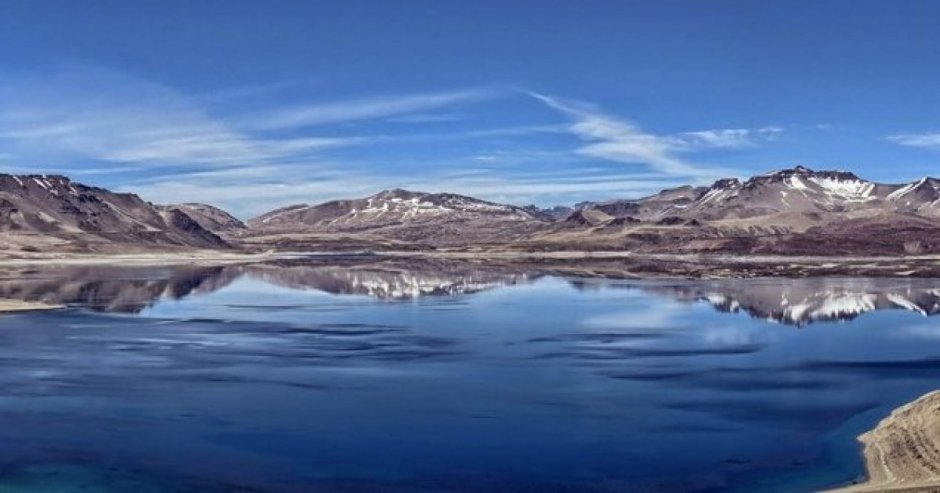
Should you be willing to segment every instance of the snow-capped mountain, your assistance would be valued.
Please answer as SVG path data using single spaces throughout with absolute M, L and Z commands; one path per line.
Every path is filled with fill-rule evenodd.
M 348 245 L 351 249 L 374 248 L 392 249 L 453 248 L 473 249 L 494 246 L 527 250 L 624 250 L 654 252 L 702 252 L 831 254 L 848 253 L 888 254 L 916 254 L 940 251 L 940 180 L 928 178 L 909 184 L 888 184 L 873 182 L 846 171 L 817 171 L 801 166 L 742 179 L 721 179 L 708 186 L 685 186 L 669 189 L 644 198 L 575 204 L 570 212 L 563 207 L 545 209 L 499 204 L 459 195 L 387 190 L 366 198 L 284 207 L 248 221 L 248 230 L 235 234 L 236 240 L 273 248 L 314 249 Z
M 903 186 L 887 195 L 887 199 L 893 203 L 901 210 L 928 217 L 936 217 L 940 218 L 940 179 L 926 177 L 911 184 Z
M 744 181 L 734 178 L 718 180 L 709 186 L 676 188 L 638 199 L 583 203 L 551 233 L 537 235 L 533 242 L 541 249 L 581 247 L 652 252 L 708 252 L 835 255 L 848 253 L 882 255 L 940 253 L 940 179 L 925 178 L 909 184 L 889 184 L 873 182 L 846 171 L 817 171 L 801 166 L 755 176 Z
M 467 238 L 487 241 L 498 238 L 506 239 L 552 221 L 546 215 L 515 206 L 499 204 L 456 194 L 416 192 L 398 189 L 384 191 L 366 198 L 332 201 L 316 205 L 296 205 L 276 210 L 248 221 L 248 225 L 254 232 L 271 233 L 367 233 L 414 241 L 436 240 L 441 241 L 463 241 Z
M 77 251 L 104 249 L 116 244 L 141 247 L 183 247 L 216 248 L 228 246 L 223 240 L 203 227 L 184 211 L 179 209 L 156 207 L 133 194 L 112 192 L 102 188 L 86 186 L 59 175 L 5 175 L 0 175 L 0 229 L 3 233 L 0 247 L 8 250 Z
M 591 203 L 584 206 L 601 210 L 613 216 L 631 216 L 644 220 L 657 220 L 671 216 L 703 220 L 744 219 L 768 215 L 793 213 L 806 214 L 843 214 L 880 209 L 888 211 L 903 210 L 918 211 L 926 202 L 935 201 L 930 192 L 937 193 L 938 187 L 931 187 L 937 180 L 925 179 L 910 185 L 881 184 L 862 179 L 848 171 L 815 171 L 802 166 L 797 167 L 756 176 L 744 181 L 736 179 L 722 179 L 707 187 L 684 187 L 667 190 L 645 198 L 602 203 Z
M 832 255 L 854 254 L 883 255 L 940 253 L 940 180 L 928 177 L 909 184 L 888 184 L 873 182 L 846 171 L 816 171 L 800 166 L 743 179 L 721 179 L 708 186 L 682 186 L 639 199 L 581 203 L 569 210 L 563 207 L 548 209 L 501 204 L 455 194 L 387 190 L 365 198 L 331 201 L 315 205 L 299 204 L 275 210 L 244 223 L 217 207 L 195 203 L 161 206 L 151 204 L 136 196 L 78 184 L 62 176 L 0 174 L 0 250 L 95 251 L 117 244 L 138 248 L 175 247 L 215 248 L 235 244 L 248 250 L 418 250 L 444 248 L 468 250 L 504 249 L 534 251 L 561 250 L 605 250 L 662 253 L 724 252 L 728 253 Z
M 276 210 L 253 219 L 248 222 L 251 227 L 261 229 L 294 228 L 301 225 L 330 230 L 356 230 L 411 223 L 419 223 L 444 220 L 449 221 L 482 218 L 516 221 L 528 221 L 539 220 L 536 214 L 520 207 L 498 204 L 456 194 L 414 192 L 400 189 L 384 190 L 368 198 L 332 201 L 316 205 L 298 205 Z
M 747 181 L 725 180 L 717 182 L 684 210 L 683 215 L 693 215 L 706 220 L 733 218 L 745 218 L 778 213 L 841 213 L 869 207 L 880 201 L 893 188 L 861 179 L 850 172 L 838 171 L 814 171 L 804 167 L 797 167 L 753 177 Z

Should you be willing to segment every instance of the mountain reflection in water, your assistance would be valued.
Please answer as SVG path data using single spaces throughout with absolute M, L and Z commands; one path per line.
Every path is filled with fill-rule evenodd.
M 70 309 L 0 315 L 0 413 L 5 423 L 0 451 L 0 491 L 297 492 L 436 492 L 517 491 L 607 493 L 626 491 L 772 491 L 767 480 L 779 485 L 776 491 L 810 491 L 850 480 L 862 471 L 854 437 L 900 404 L 936 387 L 938 320 L 920 317 L 937 313 L 939 282 L 923 279 L 618 280 L 570 276 L 535 266 L 405 259 L 336 258 L 229 266 L 0 268 L 0 297 L 68 304 Z M 846 324 L 820 324 L 812 330 L 780 330 L 767 322 L 798 325 L 842 319 Z
M 177 299 L 218 290 L 244 277 L 291 289 L 314 290 L 341 295 L 362 295 L 391 300 L 435 296 L 465 295 L 534 281 L 547 274 L 531 267 L 493 266 L 464 262 L 381 261 L 265 263 L 227 266 L 163 266 L 129 267 L 107 266 L 59 267 L 0 270 L 0 298 L 80 306 L 103 312 L 137 313 L 163 299 Z M 635 289 L 685 302 L 705 302 L 722 312 L 748 314 L 753 317 L 801 327 L 816 322 L 851 320 L 867 312 L 889 309 L 909 310 L 927 316 L 940 314 L 940 284 L 930 279 L 882 278 L 779 278 L 678 281 L 615 281 L 571 277 L 569 283 L 580 290 L 602 285 L 606 289 Z

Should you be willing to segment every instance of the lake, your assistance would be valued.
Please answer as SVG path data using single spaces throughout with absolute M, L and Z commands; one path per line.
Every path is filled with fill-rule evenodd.
M 864 474 L 855 435 L 872 427 L 893 408 L 940 386 L 940 316 L 940 280 L 888 279 L 613 280 L 549 275 L 533 270 L 438 262 L 323 259 L 260 265 L 208 267 L 60 267 L 0 270 L 0 297 L 66 303 L 62 310 L 0 315 L 0 492 L 216 492 L 437 492 L 806 491 L 846 483 Z

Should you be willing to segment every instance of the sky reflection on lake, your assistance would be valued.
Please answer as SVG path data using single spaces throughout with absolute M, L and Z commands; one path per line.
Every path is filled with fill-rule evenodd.
M 625 281 L 552 277 L 535 272 L 449 265 L 425 271 L 386 265 L 301 264 L 282 266 L 154 268 L 11 272 L 0 278 L 2 296 L 69 303 L 70 309 L 0 316 L 0 413 L 3 417 L 0 490 L 27 491 L 60 481 L 86 485 L 93 491 L 121 491 L 131 483 L 158 491 L 230 491 L 237 485 L 251 491 L 631 491 L 643 487 L 654 491 L 803 490 L 846 482 L 862 473 L 854 437 L 896 406 L 936 387 L 940 366 L 938 301 L 940 282 L 930 280 L 854 279 L 688 281 Z

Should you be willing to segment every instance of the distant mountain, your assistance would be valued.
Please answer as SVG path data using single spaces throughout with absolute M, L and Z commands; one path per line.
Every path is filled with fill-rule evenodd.
M 544 219 L 551 220 L 557 220 L 562 219 L 570 215 L 575 209 L 574 207 L 559 205 L 548 208 L 540 208 L 534 205 L 523 206 L 522 209 Z
M 922 216 L 940 218 L 940 179 L 926 177 L 913 183 L 897 189 L 888 194 L 887 199 L 893 203 L 899 210 Z
M 124 250 L 135 248 L 226 248 L 228 244 L 218 236 L 203 227 L 182 209 L 156 207 L 133 194 L 112 192 L 106 189 L 87 186 L 58 175 L 0 175 L 0 242 L 0 247 L 8 250 L 45 251 L 113 251 L 118 244 Z
M 549 209 L 498 204 L 460 195 L 388 190 L 366 198 L 286 207 L 247 221 L 247 231 L 237 234 L 237 240 L 252 246 L 295 249 L 359 249 L 496 248 L 531 251 L 554 250 L 623 250 L 657 253 L 724 252 L 728 253 L 832 255 L 844 253 L 886 255 L 940 252 L 940 180 L 926 178 L 910 184 L 886 184 L 871 182 L 846 171 L 817 171 L 801 166 L 742 179 L 721 179 L 708 186 L 680 186 L 644 198 L 580 203 L 571 208 L 561 206 Z
M 253 233 L 274 234 L 335 233 L 360 233 L 431 244 L 459 243 L 465 245 L 480 242 L 508 241 L 551 222 L 551 217 L 521 207 L 499 204 L 456 194 L 416 192 L 398 189 L 384 191 L 366 198 L 332 201 L 316 205 L 295 205 L 273 211 L 248 221 L 247 225 Z
M 155 206 L 134 195 L 81 185 L 61 176 L 0 174 L 0 248 L 9 251 L 107 251 L 164 248 L 225 248 L 232 244 L 247 250 L 337 251 L 453 249 L 467 251 L 505 250 L 520 251 L 626 251 L 642 253 L 710 253 L 788 255 L 903 255 L 940 253 L 940 180 L 928 177 L 909 184 L 874 183 L 846 171 L 817 171 L 799 166 L 745 179 L 723 179 L 706 186 L 681 186 L 641 198 L 581 203 L 570 208 L 562 206 L 547 209 L 500 204 L 457 194 L 388 190 L 363 198 L 293 205 L 269 212 L 244 223 L 217 207 L 196 203 Z
M 567 248 L 575 244 L 591 249 L 608 249 L 659 252 L 707 252 L 797 254 L 907 254 L 940 252 L 940 180 L 928 177 L 910 184 L 887 184 L 872 182 L 845 171 L 818 171 L 798 166 L 753 177 L 747 180 L 724 179 L 703 187 L 679 187 L 638 199 L 583 203 L 553 231 L 537 235 L 529 244 L 529 248 Z M 571 233 L 572 226 L 581 226 L 580 234 Z
M 781 214 L 850 214 L 868 211 L 899 212 L 923 212 L 934 216 L 938 208 L 927 204 L 938 199 L 937 180 L 925 179 L 910 185 L 879 184 L 862 179 L 852 173 L 843 171 L 814 171 L 805 167 L 790 168 L 753 177 L 743 182 L 737 179 L 722 179 L 707 187 L 683 187 L 667 190 L 645 198 L 602 203 L 588 203 L 582 207 L 597 209 L 615 217 L 630 216 L 640 219 L 654 221 L 671 216 L 711 221 L 745 219 Z
M 170 210 L 176 209 L 181 211 L 188 215 L 205 229 L 214 232 L 228 232 L 242 230 L 247 227 L 243 222 L 225 211 L 216 207 L 210 205 L 199 203 L 183 203 L 164 206 L 162 208 Z
M 678 188 L 666 189 L 654 195 L 634 200 L 617 200 L 602 202 L 585 202 L 577 205 L 577 210 L 594 210 L 602 212 L 611 217 L 632 217 L 643 220 L 658 220 L 670 215 L 676 211 L 680 211 L 704 195 L 708 191 L 708 187 L 683 186 Z

